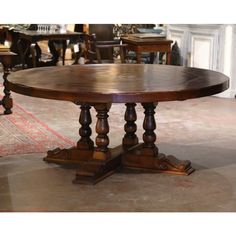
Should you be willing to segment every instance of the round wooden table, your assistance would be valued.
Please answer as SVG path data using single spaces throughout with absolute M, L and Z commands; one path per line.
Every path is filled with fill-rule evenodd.
M 124 64 L 99 64 L 95 65 L 79 65 L 56 67 L 50 67 L 30 69 L 17 72 L 10 75 L 7 81 L 7 88 L 18 93 L 30 96 L 51 99 L 71 101 L 79 105 L 81 110 L 79 121 L 81 125 L 79 132 L 80 138 L 77 143 L 77 146 L 69 149 L 56 149 L 48 152 L 44 160 L 50 162 L 62 164 L 79 164 L 76 173 L 75 183 L 96 183 L 109 175 L 122 166 L 132 168 L 158 172 L 163 172 L 187 175 L 193 172 L 190 161 L 181 161 L 173 156 L 169 156 L 159 153 L 158 149 L 155 143 L 156 139 L 155 131 L 156 125 L 154 116 L 157 102 L 168 101 L 182 100 L 207 96 L 219 93 L 227 89 L 229 85 L 229 78 L 221 73 L 213 71 L 201 69 L 162 65 Z M 112 103 L 123 103 L 127 106 L 124 116 L 125 123 L 124 128 L 125 133 L 121 145 L 113 149 L 109 148 L 109 141 L 108 134 L 109 130 L 108 117 L 108 113 Z M 135 122 L 137 118 L 135 109 L 136 103 L 141 103 L 144 109 L 143 134 L 143 142 L 139 143 L 138 138 L 135 133 L 137 129 Z M 92 105 L 95 109 L 97 113 L 96 133 L 95 146 L 91 136 L 92 131 L 90 127 L 91 121 L 90 109 Z

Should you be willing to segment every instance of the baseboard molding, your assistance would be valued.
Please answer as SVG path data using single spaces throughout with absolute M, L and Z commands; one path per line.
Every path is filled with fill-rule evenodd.
M 213 95 L 217 97 L 228 98 L 234 98 L 236 94 L 236 90 L 234 89 L 229 89 L 221 93 L 215 95 Z
M 236 93 L 236 89 L 232 89 L 230 92 L 230 96 L 231 98 L 235 98 Z

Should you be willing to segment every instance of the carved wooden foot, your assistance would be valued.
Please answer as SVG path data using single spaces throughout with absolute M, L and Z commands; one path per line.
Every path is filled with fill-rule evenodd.
M 187 175 L 191 174 L 194 170 L 191 166 L 190 161 L 181 161 L 177 159 L 173 156 L 166 156 L 163 154 L 159 154 L 157 146 L 155 144 L 156 138 L 156 134 L 153 132 L 156 128 L 155 118 L 154 117 L 156 104 L 152 103 L 143 103 L 145 118 L 144 117 L 143 127 L 145 131 L 143 135 L 143 139 L 144 143 L 137 145 L 130 149 L 129 149 L 127 153 L 123 154 L 122 161 L 123 166 L 133 168 L 137 168 L 139 169 L 160 172 L 171 173 L 183 175 Z
M 93 149 L 91 150 L 85 150 L 79 149 L 76 147 L 72 147 L 68 149 L 63 149 L 57 148 L 53 150 L 48 151 L 47 154 L 47 155 L 43 160 L 47 162 L 52 163 L 67 165 L 77 164 L 81 164 L 88 159 L 93 157 Z
M 79 121 L 81 125 L 81 127 L 79 130 L 80 137 L 81 137 L 77 143 L 77 145 L 78 146 L 67 149 L 63 149 L 57 148 L 53 150 L 47 152 L 47 156 L 44 159 L 44 161 L 60 164 L 80 164 L 84 162 L 86 160 L 93 157 L 94 153 L 94 144 L 90 137 L 92 132 L 90 127 L 91 121 L 92 123 L 90 111 L 91 106 L 84 104 L 80 106 L 81 111 Z
M 166 156 L 165 154 L 159 153 L 158 154 L 158 149 L 157 147 L 151 148 L 146 148 L 143 144 L 139 144 L 128 151 L 127 153 L 123 154 L 122 159 L 122 165 L 125 167 L 139 169 L 145 171 L 159 172 L 164 173 L 168 173 L 182 175 L 187 175 L 191 174 L 194 170 L 191 166 L 191 162 L 189 161 L 181 161 L 176 158 L 173 156 Z

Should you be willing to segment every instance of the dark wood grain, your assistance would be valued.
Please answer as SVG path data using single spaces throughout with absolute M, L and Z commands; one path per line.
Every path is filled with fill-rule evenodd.
M 156 139 L 155 128 L 156 130 L 156 124 L 154 115 L 157 101 L 164 101 L 181 100 L 211 95 L 221 92 L 228 88 L 229 84 L 229 78 L 221 73 L 213 71 L 193 68 L 188 68 L 173 66 L 132 64 L 101 64 L 99 65 L 83 65 L 42 68 L 37 68 L 16 72 L 8 77 L 7 86 L 13 91 L 30 96 L 53 99 L 73 101 L 80 105 L 81 113 L 79 121 L 81 125 L 79 132 L 80 138 L 76 146 L 69 149 L 57 149 L 48 152 L 47 157 L 43 159 L 49 162 L 69 164 L 79 164 L 74 183 L 86 183 L 95 184 L 111 174 L 122 166 L 125 167 L 154 172 L 172 173 L 182 175 L 189 175 L 194 171 L 190 161 L 181 161 L 173 156 L 167 156 L 159 152 L 158 148 L 155 143 Z M 124 127 L 125 134 L 123 140 L 123 144 L 113 149 L 109 148 L 109 132 L 108 113 L 112 103 L 126 103 L 127 108 L 125 114 L 124 119 L 126 123 Z M 138 144 L 138 139 L 135 133 L 137 128 L 135 123 L 136 119 L 135 105 L 136 101 L 142 103 L 145 115 L 143 123 L 143 143 Z M 95 141 L 96 147 L 91 139 L 91 117 L 89 112 L 90 106 L 94 107 L 97 113 L 96 131 L 97 135 Z
M 118 64 L 111 64 L 107 65 L 104 64 L 100 65 L 78 65 L 59 67 L 54 67 L 36 68 L 17 72 L 9 76 L 7 84 L 11 90 L 22 94 L 37 97 L 52 99 L 84 102 L 119 103 L 146 102 L 165 101 L 182 100 L 217 94 L 227 89 L 229 85 L 229 81 L 228 77 L 218 72 L 201 69 L 162 65 Z

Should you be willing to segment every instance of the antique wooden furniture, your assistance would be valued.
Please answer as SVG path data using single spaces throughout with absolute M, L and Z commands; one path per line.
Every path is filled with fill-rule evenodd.
M 35 57 L 36 51 L 35 46 L 38 41 L 47 40 L 70 40 L 74 39 L 79 41 L 80 37 L 81 37 L 82 33 L 69 31 L 63 32 L 57 31 L 53 32 L 49 31 L 44 32 L 36 31 L 24 30 L 20 30 L 22 31 L 18 31 L 19 35 L 19 39 L 17 45 L 18 45 L 18 49 L 21 57 L 22 62 L 22 66 L 24 69 L 25 63 L 25 56 L 29 49 L 32 56 L 33 67 L 37 67 L 36 55 Z M 22 42 L 27 42 L 27 46 L 26 48 L 22 48 Z M 64 57 L 63 59 L 63 66 L 64 64 Z
M 16 53 L 17 54 L 13 56 L 15 57 L 11 57 L 11 66 L 13 67 L 21 63 L 20 57 L 18 52 L 17 43 L 19 38 L 18 33 L 14 31 L 14 29 L 8 26 L 2 26 L 0 29 L 0 31 L 2 35 L 2 43 L 4 44 L 6 42 L 8 43 L 10 47 L 10 51 L 14 53 Z
M 164 65 L 134 64 L 95 64 L 93 65 L 76 65 L 60 67 L 36 68 L 17 72 L 8 77 L 7 84 L 12 91 L 29 96 L 51 99 L 71 101 L 79 105 L 81 110 L 79 121 L 81 125 L 79 132 L 80 137 L 76 146 L 69 149 L 59 149 L 48 151 L 47 157 L 43 160 L 63 164 L 79 164 L 74 183 L 95 183 L 106 177 L 122 166 L 155 172 L 162 172 L 187 175 L 193 172 L 190 161 L 181 161 L 172 156 L 167 156 L 160 154 L 155 143 L 156 139 L 156 135 L 154 131 L 156 127 L 155 119 L 154 115 L 157 102 L 181 100 L 206 96 L 222 92 L 228 88 L 229 83 L 228 77 L 218 72 L 194 68 L 188 68 Z M 126 105 L 126 111 L 124 115 L 124 129 L 125 133 L 121 145 L 113 149 L 109 148 L 109 140 L 108 136 L 109 130 L 108 117 L 108 113 L 112 103 L 122 103 Z M 145 118 L 143 124 L 144 133 L 143 136 L 143 143 L 139 143 L 138 138 L 135 133 L 137 128 L 135 123 L 137 116 L 135 110 L 136 103 L 141 103 L 144 109 Z M 96 146 L 90 137 L 92 132 L 90 125 L 92 121 L 90 113 L 91 106 L 94 107 L 97 113 L 97 119 L 96 128 L 97 136 L 95 140 Z
M 114 39 L 113 30 L 114 24 L 89 24 L 88 27 L 88 31 L 87 33 L 91 34 L 89 35 L 95 34 L 96 36 L 96 40 L 99 41 L 111 41 Z M 110 51 L 112 51 L 112 49 L 108 50 L 102 50 L 100 51 L 100 55 L 102 60 L 111 60 L 113 59 L 111 55 Z
M 143 37 L 132 34 L 129 35 L 125 37 L 121 37 L 122 42 L 128 45 L 127 48 L 128 50 L 133 51 L 136 53 L 136 57 L 137 63 L 141 63 L 141 53 L 144 52 L 150 52 L 151 60 L 151 64 L 152 64 L 154 59 L 154 55 L 153 52 L 162 52 L 167 54 L 167 63 L 165 64 L 170 64 L 171 60 L 171 46 L 172 40 L 168 40 L 164 38 L 158 37 L 146 37 L 148 38 Z M 144 34 L 139 34 L 142 35 Z
M 16 54 L 12 52 L 0 52 L 0 62 L 2 63 L 4 72 L 3 75 L 3 84 L 4 90 L 3 88 L 4 95 L 3 99 L 0 101 L 0 105 L 2 105 L 3 106 L 5 110 L 4 109 L 4 114 L 11 114 L 12 112 L 11 107 L 12 109 L 13 103 L 12 99 L 10 95 L 10 91 L 6 84 L 6 80 L 9 74 L 10 69 L 12 65 L 12 60 L 13 58 Z
M 101 63 L 112 63 L 114 62 L 113 53 L 113 49 L 115 48 L 119 48 L 119 51 L 121 63 L 125 63 L 125 59 L 124 50 L 127 46 L 127 44 L 120 44 L 120 40 L 111 40 L 101 41 L 97 41 L 96 34 L 84 34 L 83 37 L 84 42 L 85 46 L 84 51 L 84 55 L 86 60 L 86 64 Z M 103 52 L 106 51 L 109 56 L 110 59 L 105 59 L 107 60 L 102 59 L 102 52 Z

